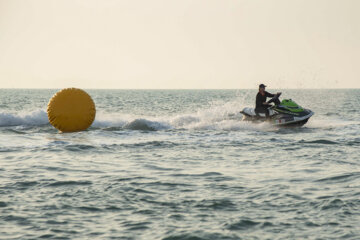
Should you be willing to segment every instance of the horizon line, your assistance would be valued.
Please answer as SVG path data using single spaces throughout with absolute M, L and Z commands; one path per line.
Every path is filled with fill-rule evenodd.
M 28 88 L 16 87 L 4 88 L 0 87 L 1 90 L 17 89 L 19 90 L 23 89 L 42 90 L 54 90 L 58 89 L 75 88 L 91 90 L 253 90 L 257 90 L 257 88 L 89 88 L 83 87 L 85 88 L 70 86 L 72 87 L 54 88 L 38 88 L 32 87 Z M 343 88 L 271 88 L 267 87 L 267 89 L 274 89 L 295 90 L 335 90 L 342 89 L 340 90 L 360 89 L 360 87 L 358 88 L 345 87 Z

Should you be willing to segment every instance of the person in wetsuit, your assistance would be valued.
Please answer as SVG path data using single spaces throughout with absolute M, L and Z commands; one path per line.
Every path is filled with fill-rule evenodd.
M 280 95 L 281 93 L 274 94 L 268 93 L 270 92 L 265 91 L 266 86 L 264 84 L 260 84 L 259 87 L 259 92 L 257 93 L 256 100 L 256 105 L 255 112 L 259 117 L 259 113 L 264 113 L 266 114 L 266 118 L 269 118 L 269 109 L 267 109 L 271 106 L 269 101 L 269 103 L 266 102 L 267 97 L 275 97 L 276 95 Z M 280 100 L 276 99 L 274 101 L 275 104 L 280 104 Z

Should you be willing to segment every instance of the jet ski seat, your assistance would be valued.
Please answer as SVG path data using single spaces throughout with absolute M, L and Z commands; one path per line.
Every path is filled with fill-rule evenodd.
M 257 115 L 254 108 L 246 107 L 245 107 L 242 112 L 250 116 L 254 117 L 258 116 Z M 269 116 L 273 116 L 276 112 L 274 110 L 270 109 L 269 110 Z M 266 116 L 266 114 L 264 113 L 259 113 L 259 116 L 265 118 Z

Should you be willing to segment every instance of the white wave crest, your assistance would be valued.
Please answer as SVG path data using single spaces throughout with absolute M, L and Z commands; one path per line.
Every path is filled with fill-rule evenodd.
M 173 128 L 168 122 L 164 121 L 157 120 L 150 117 L 130 115 L 128 114 L 120 114 L 116 113 L 110 114 L 98 113 L 95 120 L 92 125 L 93 127 L 104 128 L 110 128 L 115 127 L 134 130 L 165 130 Z
M 116 127 L 135 130 L 159 130 L 178 129 L 201 130 L 221 130 L 228 131 L 251 130 L 270 130 L 274 128 L 268 123 L 258 124 L 253 124 L 249 122 L 241 122 L 242 116 L 239 112 L 241 108 L 241 104 L 238 102 L 227 102 L 229 103 L 215 105 L 206 109 L 201 109 L 192 113 L 185 113 L 168 116 L 139 116 L 127 114 L 111 113 L 98 113 L 92 126 L 102 128 L 109 128 Z
M 241 102 L 233 102 L 218 104 L 214 103 L 214 105 L 206 109 L 200 109 L 196 111 L 188 113 L 184 113 L 168 116 L 153 116 L 137 115 L 118 113 L 109 113 L 98 111 L 95 120 L 92 125 L 92 127 L 99 128 L 117 128 L 135 130 L 148 130 L 150 131 L 176 129 L 203 130 L 221 130 L 228 131 L 251 130 L 271 130 L 271 125 L 266 123 L 262 124 L 254 124 L 241 121 L 241 115 L 239 112 L 241 109 Z M 42 110 L 38 110 L 27 114 L 22 114 L 0 113 L 0 126 L 38 125 L 49 124 L 46 111 Z
M 0 125 L 1 127 L 6 126 L 10 126 L 29 125 L 33 126 L 40 125 L 44 125 L 49 123 L 48 119 L 47 114 L 44 110 L 38 110 L 28 114 L 24 113 L 15 114 L 13 113 L 0 113 Z

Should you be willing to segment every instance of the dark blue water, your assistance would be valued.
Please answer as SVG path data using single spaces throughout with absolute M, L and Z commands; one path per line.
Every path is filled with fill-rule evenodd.
M 83 132 L 61 134 L 48 123 L 46 112 L 47 102 L 57 90 L 4 90 L 0 91 L 0 239 L 213 239 L 359 239 L 360 233 L 360 114 L 360 90 L 282 90 L 284 98 L 291 98 L 304 107 L 311 109 L 316 113 L 304 127 L 293 129 L 278 129 L 266 123 L 256 124 L 241 121 L 241 116 L 237 113 L 244 107 L 254 105 L 256 90 L 88 90 L 97 107 L 96 121 L 88 130 Z

